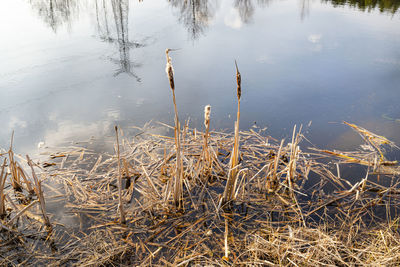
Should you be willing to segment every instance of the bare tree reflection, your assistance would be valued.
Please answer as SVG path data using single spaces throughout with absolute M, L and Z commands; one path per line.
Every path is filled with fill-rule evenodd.
M 302 21 L 309 15 L 310 11 L 310 0 L 301 0 L 300 7 L 300 17 Z
M 170 4 L 175 8 L 179 9 L 179 21 L 187 28 L 189 35 L 192 40 L 196 40 L 202 35 L 212 19 L 214 17 L 217 5 L 217 0 L 209 1 L 211 0 L 169 0 Z
M 238 10 L 240 18 L 243 23 L 249 23 L 251 20 L 254 13 L 254 8 L 253 1 L 251 0 L 235 0 L 234 7 Z
M 400 0 L 372 0 L 368 1 L 362 0 L 321 0 L 324 2 L 331 2 L 334 7 L 346 6 L 347 5 L 353 7 L 354 7 L 360 10 L 370 12 L 375 9 L 377 9 L 381 12 L 388 12 L 394 14 L 397 12 L 400 7 Z
M 51 27 L 54 32 L 57 32 L 58 28 L 64 24 L 66 24 L 70 27 L 73 19 L 78 16 L 79 7 L 76 0 L 30 0 L 31 5 L 38 13 L 39 17 L 41 17 L 46 24 Z
M 267 7 L 270 4 L 271 0 L 256 0 L 258 1 L 250 0 L 235 0 L 234 5 L 234 7 L 238 10 L 240 18 L 243 23 L 250 23 L 254 14 L 255 10 L 255 6 L 254 2 L 256 2 L 257 6 L 263 8 Z
M 104 0 L 96 0 L 95 3 L 96 16 L 97 28 L 98 33 L 101 40 L 109 42 L 113 42 L 113 40 L 111 37 L 110 31 L 108 23 L 108 9 L 106 6 L 106 1 Z
M 144 44 L 133 42 L 129 40 L 129 0 L 113 0 L 109 1 L 103 0 L 96 0 L 95 3 L 97 27 L 99 36 L 102 41 L 117 44 L 119 55 L 119 59 L 110 58 L 111 61 L 119 65 L 119 67 L 113 76 L 117 76 L 122 73 L 125 73 L 135 78 L 139 82 L 142 80 L 135 74 L 133 68 L 142 66 L 131 61 L 130 52 L 131 48 L 139 48 L 144 46 Z M 115 27 L 115 31 L 111 31 L 110 20 L 113 20 Z

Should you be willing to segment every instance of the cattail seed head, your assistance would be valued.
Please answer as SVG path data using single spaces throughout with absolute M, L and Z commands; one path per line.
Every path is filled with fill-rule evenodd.
M 237 96 L 239 100 L 241 97 L 241 76 L 239 72 L 237 74 Z
M 204 109 L 204 124 L 206 128 L 209 126 L 210 118 L 211 107 L 210 105 L 206 105 Z
M 170 49 L 166 49 L 166 59 L 167 57 L 166 70 L 167 76 L 169 80 L 171 89 L 174 90 L 174 72 L 171 60 L 168 53 L 169 53 Z
M 237 84 L 237 95 L 239 101 L 241 97 L 241 75 L 238 69 L 237 63 L 235 59 L 236 72 Z

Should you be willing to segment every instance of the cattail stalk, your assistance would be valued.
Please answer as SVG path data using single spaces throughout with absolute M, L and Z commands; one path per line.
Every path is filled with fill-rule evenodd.
M 33 163 L 28 155 L 26 155 L 27 161 L 28 161 L 28 165 L 31 167 L 32 175 L 33 178 L 35 183 L 35 187 L 34 189 L 37 196 L 39 200 L 41 210 L 42 214 L 46 227 L 50 228 L 51 230 L 51 224 L 49 219 L 46 213 L 45 205 L 45 201 L 41 185 L 41 181 L 39 181 L 37 177 L 33 167 Z
M 126 219 L 125 212 L 122 199 L 122 176 L 121 169 L 120 156 L 119 139 L 118 132 L 118 128 L 119 127 L 115 126 L 116 138 L 117 144 L 117 148 L 118 166 L 118 187 L 119 203 L 120 221 L 120 223 L 124 224 L 126 223 Z
M 211 165 L 212 161 L 211 161 L 209 152 L 208 147 L 208 139 L 209 135 L 210 119 L 211 107 L 210 105 L 206 105 L 204 109 L 204 123 L 205 127 L 204 140 L 204 156 L 205 162 L 209 163 L 208 164 L 208 168 L 211 169 Z
M 166 49 L 166 61 L 167 59 L 166 67 L 166 71 L 168 79 L 169 79 L 170 87 L 172 91 L 174 108 L 175 116 L 175 132 L 174 130 L 175 135 L 176 155 L 176 171 L 174 183 L 174 191 L 173 195 L 175 206 L 182 209 L 183 189 L 183 165 L 181 155 L 181 146 L 180 133 L 181 133 L 176 101 L 175 93 L 174 74 L 171 58 L 169 56 L 170 49 Z
M 234 196 L 235 189 L 237 182 L 237 178 L 239 170 L 238 171 L 239 153 L 239 131 L 240 111 L 241 89 L 241 75 L 238 69 L 237 64 L 235 60 L 236 71 L 237 89 L 238 108 L 237 109 L 237 119 L 235 123 L 234 144 L 231 156 L 230 163 L 230 168 L 227 181 L 222 200 L 223 205 L 224 204 L 232 200 Z

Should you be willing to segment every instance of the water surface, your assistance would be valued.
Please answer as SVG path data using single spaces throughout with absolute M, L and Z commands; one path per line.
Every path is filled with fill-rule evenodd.
M 142 126 L 147 121 L 153 120 L 173 123 L 173 109 L 170 91 L 165 72 L 165 48 L 180 49 L 171 54 L 175 71 L 177 101 L 181 119 L 191 118 L 191 126 L 201 128 L 204 105 L 212 105 L 212 128 L 232 129 L 236 108 L 236 92 L 234 59 L 238 61 L 243 83 L 241 128 L 247 129 L 255 124 L 261 127 L 268 127 L 267 133 L 276 137 L 289 137 L 294 124 L 306 126 L 307 135 L 312 142 L 320 147 L 355 148 L 360 144 L 360 138 L 340 122 L 344 120 L 352 122 L 400 143 L 400 27 L 399 0 L 372 1 L 220 0 L 149 0 L 139 1 L 117 0 L 1 0 L 0 8 L 0 147 L 8 147 L 11 131 L 15 130 L 16 150 L 23 153 L 36 153 L 39 141 L 54 147 L 70 141 L 86 140 L 92 136 L 99 139 L 112 134 L 113 126 L 117 124 L 127 131 L 134 125 Z M 391 152 L 390 157 L 398 158 L 398 152 Z

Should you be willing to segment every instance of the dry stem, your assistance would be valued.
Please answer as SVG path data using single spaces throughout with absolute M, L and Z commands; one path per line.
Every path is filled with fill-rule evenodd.
M 222 200 L 223 205 L 224 204 L 232 200 L 234 196 L 235 189 L 237 182 L 237 175 L 239 171 L 238 169 L 239 155 L 239 132 L 240 110 L 241 88 L 241 75 L 238 69 L 236 61 L 235 62 L 236 69 L 237 87 L 237 96 L 238 102 L 237 115 L 237 119 L 235 125 L 234 144 L 230 161 L 230 168 L 227 181 Z
M 117 143 L 117 147 L 118 167 L 118 189 L 119 205 L 120 219 L 120 223 L 124 224 L 126 223 L 126 219 L 123 201 L 122 198 L 122 181 L 121 164 L 119 143 L 118 128 L 119 127 L 115 126 L 116 138 Z
M 50 229 L 52 228 L 51 225 L 50 221 L 46 213 L 45 204 L 45 200 L 42 189 L 41 185 L 41 181 L 39 181 L 34 170 L 34 169 L 33 163 L 27 154 L 26 156 L 28 164 L 31 168 L 32 174 L 32 176 L 35 182 L 35 192 L 39 200 L 43 218 L 46 226 L 47 227 Z
M 169 54 L 170 49 L 166 49 L 166 59 L 167 57 L 166 72 L 170 83 L 170 87 L 172 91 L 174 108 L 175 116 L 175 127 L 174 131 L 175 135 L 176 153 L 176 170 L 174 184 L 174 193 L 173 195 L 175 206 L 179 208 L 179 209 L 183 208 L 182 204 L 183 192 L 183 165 L 181 155 L 181 143 L 180 136 L 181 132 L 176 101 L 175 92 L 174 73 L 172 63 Z

